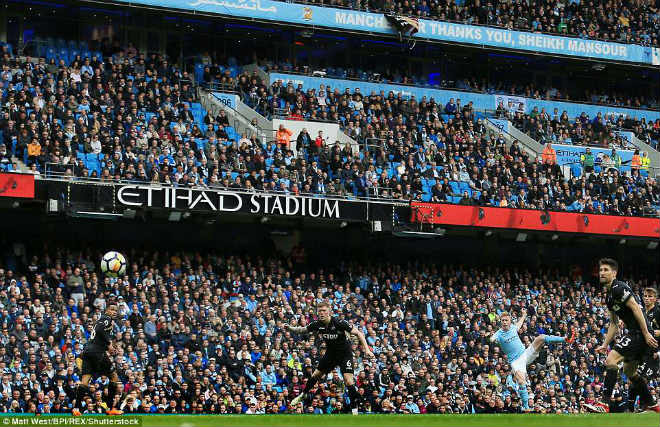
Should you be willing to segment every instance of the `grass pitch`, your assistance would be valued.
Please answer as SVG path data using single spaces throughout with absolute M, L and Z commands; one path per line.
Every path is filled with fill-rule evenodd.
M 608 426 L 625 427 L 660 427 L 660 414 L 649 414 L 595 414 L 573 415 L 544 415 L 536 414 L 514 415 L 493 415 L 489 414 L 473 415 L 333 415 L 209 415 L 203 416 L 181 415 L 157 415 L 109 417 L 99 416 L 68 417 L 59 415 L 25 416 L 5 414 L 0 418 L 2 426 L 15 426 L 19 425 L 36 426 L 54 425 L 59 426 L 77 426 L 174 427 L 258 427 L 265 426 L 272 427 L 412 427 L 555 427 L 567 426 L 574 427 Z

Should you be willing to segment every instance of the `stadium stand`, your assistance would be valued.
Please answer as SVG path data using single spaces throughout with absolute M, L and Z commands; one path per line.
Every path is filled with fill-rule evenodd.
M 116 336 L 120 347 L 114 359 L 123 383 L 120 407 L 127 413 L 341 413 L 347 410 L 345 390 L 336 373 L 315 388 L 315 398 L 303 407 L 289 407 L 289 399 L 297 393 L 322 349 L 312 337 L 297 337 L 281 329 L 284 322 L 314 320 L 316 303 L 327 297 L 335 309 L 363 331 L 378 358 L 368 362 L 356 346 L 355 351 L 362 411 L 368 413 L 519 413 L 521 407 L 503 354 L 486 339 L 496 328 L 496 315 L 505 310 L 515 313 L 526 307 L 531 323 L 521 332 L 525 339 L 543 333 L 566 335 L 573 326 L 580 332 L 575 346 L 554 345 L 529 368 L 534 411 L 545 413 L 578 413 L 597 398 L 603 382 L 603 366 L 592 350 L 606 325 L 607 311 L 598 303 L 603 297 L 603 288 L 591 282 L 589 274 L 502 268 L 478 269 L 443 264 L 395 265 L 364 265 L 355 262 L 309 267 L 292 257 L 242 257 L 235 254 L 131 251 L 129 268 L 124 278 L 103 280 L 97 270 L 98 249 L 76 250 L 67 247 L 27 248 L 23 256 L 4 255 L 0 261 L 0 298 L 2 302 L 0 364 L 3 370 L 0 406 L 3 412 L 62 413 L 68 410 L 80 373 L 74 361 L 90 337 L 92 325 L 108 303 L 118 303 L 121 318 Z M 84 413 L 101 412 L 99 401 L 108 384 L 96 380 L 91 387 L 97 401 L 88 400 Z M 615 390 L 616 403 L 625 408 L 628 389 L 622 385 Z M 640 287 L 659 284 L 657 275 L 632 281 Z M 80 283 L 84 283 L 83 297 L 77 304 L 69 293 Z
M 578 101 L 590 104 L 616 106 L 637 109 L 642 113 L 646 110 L 659 108 L 657 95 L 652 93 L 633 97 L 629 94 L 622 94 L 615 92 L 599 95 L 586 91 L 569 95 L 553 88 L 542 89 L 543 95 L 532 86 L 524 85 L 519 82 L 503 83 L 486 83 L 485 79 L 480 83 L 475 79 L 470 80 L 466 78 L 449 84 L 428 84 L 425 78 L 410 78 L 391 73 L 327 67 L 318 69 L 326 77 L 413 86 L 423 88 L 446 88 L 457 89 L 470 93 L 484 93 L 521 96 L 532 99 Z M 271 117 L 275 110 L 294 109 L 292 101 L 290 107 L 280 102 L 279 105 L 273 104 L 272 94 L 268 95 L 268 90 L 256 73 L 240 73 L 234 59 L 231 66 L 195 64 L 195 79 L 207 87 L 212 87 L 218 90 L 239 90 L 243 95 L 243 100 L 263 116 Z M 646 121 L 646 117 L 620 116 L 603 110 L 588 120 L 598 121 L 604 115 L 603 122 L 609 122 L 615 130 L 628 130 L 633 132 L 637 138 L 657 150 L 660 139 L 660 119 Z M 307 66 L 293 66 L 287 63 L 276 64 L 264 59 L 262 69 L 266 72 L 281 72 L 313 76 L 314 68 Z M 498 106 L 496 117 L 507 116 L 512 119 L 514 112 Z M 320 116 L 312 116 L 313 120 L 332 120 L 320 110 Z M 488 111 L 493 107 L 489 105 L 473 105 L 476 110 Z M 302 118 L 309 118 L 313 111 L 301 111 Z M 553 115 L 561 116 L 564 112 L 556 107 Z M 338 86 L 340 92 L 351 85 L 347 81 L 345 86 Z M 530 111 L 533 116 L 543 113 L 538 111 Z M 594 145 L 603 144 L 602 137 L 600 141 L 594 141 Z M 577 118 L 572 116 L 569 121 L 574 123 Z M 584 113 L 580 119 L 585 120 Z
M 114 406 L 126 414 L 171 414 L 188 426 L 202 420 L 178 414 L 350 414 L 354 402 L 342 376 L 335 370 L 313 387 L 310 399 L 293 406 L 325 350 L 322 336 L 290 333 L 285 325 L 305 325 L 317 319 L 319 303 L 329 302 L 335 313 L 363 332 L 376 358 L 352 342 L 360 414 L 523 414 L 519 390 L 503 348 L 490 340 L 503 312 L 528 316 L 519 333 L 526 347 L 539 335 L 578 337 L 562 345 L 549 343 L 528 368 L 531 413 L 572 415 L 603 410 L 606 356 L 596 349 L 609 331 L 608 291 L 599 278 L 597 260 L 606 250 L 622 262 L 620 275 L 636 292 L 660 285 L 657 261 L 660 208 L 660 164 L 649 159 L 660 159 L 660 72 L 660 1 L 598 0 L 517 1 L 295 0 L 295 25 L 279 20 L 278 8 L 255 1 L 142 2 L 12 1 L 0 7 L 0 47 L 0 371 L 0 408 L 9 424 L 26 424 L 15 414 L 72 414 L 83 375 L 81 355 L 107 305 L 119 307 L 112 361 L 122 383 L 116 404 L 105 402 L 114 380 L 95 377 L 81 411 L 87 415 L 109 414 Z M 525 51 L 507 47 L 421 40 L 411 45 L 391 32 L 343 31 L 313 22 L 310 5 L 397 14 L 435 20 L 616 42 L 621 49 L 639 48 L 644 60 Z M 612 412 L 655 410 L 623 368 L 608 409 Z M 508 95 L 560 105 L 586 105 L 596 115 L 568 115 L 561 107 L 517 112 L 489 95 Z M 125 253 L 128 270 L 118 278 L 103 275 L 100 260 L 107 251 Z M 97 424 L 166 424 L 172 417 L 94 418 Z M 451 90 L 492 100 L 478 104 L 450 96 L 408 96 L 412 87 L 445 94 Z M 40 417 L 30 423 L 94 424 L 87 418 Z M 660 400 L 660 377 L 643 369 L 654 400 Z M 284 75 L 334 79 L 315 85 L 274 77 Z M 394 85 L 367 93 L 350 85 L 358 81 Z M 508 66 L 524 68 L 529 61 L 536 68 L 527 76 L 507 75 Z M 311 201 L 337 205 L 325 215 L 313 214 Z M 281 209 L 251 209 L 258 196 Z M 574 158 L 560 163 L 555 144 L 563 145 Z M 220 93 L 239 104 L 240 110 L 221 102 Z M 612 112 L 631 109 L 641 115 L 622 117 Z M 256 10 L 273 15 L 266 19 L 246 16 Z M 243 416 L 208 418 L 211 423 L 235 420 Z M 337 131 L 331 136 L 318 131 L 326 125 Z M 621 152 L 635 155 L 623 162 Z
M 469 92 L 512 95 L 535 99 L 561 100 L 600 105 L 605 105 L 644 109 L 660 109 L 660 99 L 654 92 L 635 91 L 635 87 L 624 90 L 613 90 L 595 82 L 593 88 L 585 88 L 583 82 L 560 90 L 552 86 L 538 86 L 531 76 L 513 79 L 507 78 L 504 72 L 498 74 L 496 70 L 489 70 L 490 73 L 479 74 L 477 70 L 468 70 L 462 69 L 460 74 L 449 76 L 438 82 L 434 81 L 430 75 L 410 75 L 404 71 L 393 70 L 393 65 L 376 66 L 367 70 L 336 66 L 314 66 L 310 64 L 293 64 L 289 62 L 276 62 L 263 57 L 258 61 L 265 72 L 311 75 L 322 73 L 325 77 L 349 80 L 359 80 L 380 83 L 389 83 L 404 86 L 455 89 Z M 217 70 L 225 68 L 216 64 L 209 66 L 210 76 L 218 76 Z M 200 72 L 197 76 L 200 82 L 209 76 Z
M 365 147 L 357 154 L 332 142 L 303 134 L 290 136 L 299 142 L 296 153 L 274 142 L 241 137 L 222 116 L 212 117 L 197 103 L 191 76 L 169 65 L 164 57 L 137 54 L 131 59 L 122 50 L 103 63 L 96 58 L 74 58 L 68 67 L 62 62 L 55 77 L 44 58 L 20 63 L 5 54 L 2 136 L 6 149 L 35 171 L 101 179 L 226 188 L 244 187 L 248 189 L 358 197 L 375 197 L 414 200 L 630 215 L 657 215 L 660 186 L 655 178 L 613 170 L 589 177 L 563 177 L 560 168 L 540 165 L 540 159 L 531 158 L 516 145 L 507 150 L 501 137 L 486 133 L 482 115 L 470 105 L 456 105 L 452 98 L 446 105 L 404 99 L 391 93 L 385 97 L 332 90 L 326 95 L 275 82 L 268 89 L 255 74 L 240 73 L 235 65 L 225 68 L 222 83 L 238 90 L 255 110 L 273 114 L 278 108 L 309 120 L 331 120 L 340 123 L 345 132 Z M 56 86 L 46 84 L 50 78 L 57 78 Z

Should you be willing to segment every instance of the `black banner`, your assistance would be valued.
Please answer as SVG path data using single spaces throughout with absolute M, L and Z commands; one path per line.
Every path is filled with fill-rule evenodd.
M 143 208 L 152 209 L 167 209 L 187 211 L 194 211 L 226 213 L 240 213 L 258 215 L 271 215 L 343 220 L 363 221 L 368 220 L 368 203 L 364 202 L 271 193 L 250 193 L 211 189 L 203 190 L 183 188 L 151 186 L 147 185 L 125 185 L 115 187 L 117 207 L 137 209 Z

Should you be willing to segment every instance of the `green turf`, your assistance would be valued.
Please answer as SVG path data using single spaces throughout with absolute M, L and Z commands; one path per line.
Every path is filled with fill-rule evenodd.
M 93 425 L 118 426 L 123 425 L 116 422 L 122 419 L 138 419 L 140 423 L 123 424 L 124 426 L 139 425 L 146 427 L 197 427 L 234 426 L 257 427 L 261 426 L 304 427 L 340 427 L 344 426 L 377 427 L 464 427 L 545 427 L 564 426 L 579 427 L 583 426 L 656 427 L 660 426 L 660 414 L 596 414 L 574 415 L 540 415 L 536 414 L 516 415 L 362 415 L 358 416 L 344 415 L 242 415 L 211 416 L 169 415 L 115 417 L 82 417 L 68 420 L 76 423 L 64 423 L 60 420 L 48 419 L 54 416 L 27 417 L 19 422 L 7 413 L 0 421 L 4 425 Z

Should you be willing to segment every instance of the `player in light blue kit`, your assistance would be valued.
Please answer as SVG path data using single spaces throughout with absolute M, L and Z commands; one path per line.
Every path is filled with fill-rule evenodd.
M 540 335 L 535 338 L 530 346 L 526 349 L 519 336 L 518 331 L 524 323 L 527 315 L 526 310 L 522 309 L 522 314 L 515 324 L 512 324 L 511 315 L 507 312 L 501 313 L 500 318 L 501 328 L 490 337 L 490 341 L 499 344 L 506 355 L 511 367 L 514 377 L 514 379 L 518 386 L 518 393 L 521 400 L 522 407 L 524 411 L 529 411 L 529 396 L 527 388 L 527 371 L 526 367 L 530 364 L 538 357 L 540 349 L 547 343 L 560 343 L 565 342 L 569 344 L 573 343 L 575 339 L 575 332 L 573 332 L 570 338 L 550 335 Z

